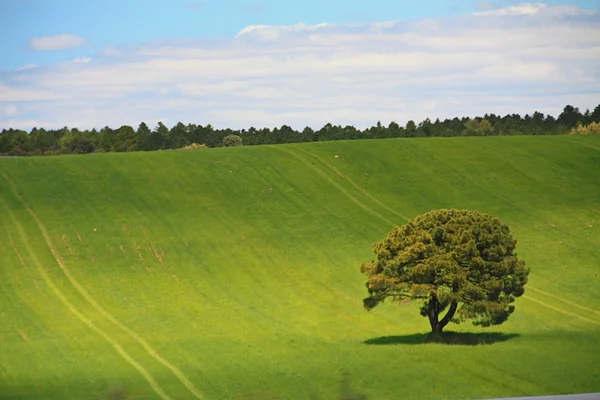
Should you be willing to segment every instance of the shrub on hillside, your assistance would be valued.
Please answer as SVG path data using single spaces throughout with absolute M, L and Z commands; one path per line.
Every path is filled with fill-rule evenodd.
M 209 147 L 204 144 L 192 143 L 189 145 L 187 145 L 177 149 L 178 150 L 193 150 L 205 148 L 207 148 Z
M 43 152 L 43 155 L 46 156 L 50 156 L 59 155 L 61 154 L 60 149 L 59 150 L 56 146 L 52 146 Z
M 575 134 L 587 135 L 588 134 L 600 134 L 600 123 L 596 122 L 592 122 L 591 124 L 585 125 L 578 123 L 577 127 L 574 128 L 568 133 L 572 135 Z
M 16 146 L 7 154 L 10 156 L 14 156 L 16 157 L 25 156 L 27 155 L 25 151 L 18 146 Z
M 229 135 L 224 137 L 223 142 L 224 147 L 241 146 L 243 141 L 241 137 L 237 135 Z

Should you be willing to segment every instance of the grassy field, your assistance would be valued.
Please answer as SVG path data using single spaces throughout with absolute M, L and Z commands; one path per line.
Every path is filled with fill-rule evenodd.
M 347 372 L 353 390 L 373 400 L 420 399 L 466 399 L 600 391 L 600 136 L 405 139 L 339 142 L 143 153 L 0 159 L 0 399 L 339 399 L 341 377 Z M 448 345 L 421 342 L 429 323 L 418 314 L 417 305 L 387 303 L 367 313 L 362 307 L 366 279 L 359 271 L 360 263 L 372 260 L 371 243 L 382 239 L 394 226 L 431 209 L 447 207 L 466 208 L 489 212 L 509 225 L 518 241 L 517 251 L 532 270 L 524 297 L 517 300 L 515 313 L 504 325 L 485 330 L 468 324 L 448 326 L 450 330 L 473 333 L 464 344 Z M 472 339 L 496 342 L 474 346 L 465 343 Z

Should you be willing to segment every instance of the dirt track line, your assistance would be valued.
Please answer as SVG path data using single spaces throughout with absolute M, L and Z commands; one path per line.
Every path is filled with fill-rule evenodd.
M 346 180 L 359 191 L 386 210 L 393 214 L 406 220 L 407 221 L 411 219 L 399 213 L 386 205 L 373 196 L 365 189 L 357 184 L 351 179 L 329 163 L 322 158 L 315 154 L 299 148 L 296 148 L 296 150 L 300 151 L 319 160 L 322 163 L 328 167 L 341 177 Z
M 18 329 L 15 329 L 16 331 L 21 337 L 24 341 L 28 342 L 30 341 L 26 334 L 22 331 Z
M 76 235 L 78 239 L 81 244 L 84 244 L 83 240 L 79 233 L 73 225 L 73 230 Z
M 46 284 L 54 293 L 57 297 L 67 308 L 74 315 L 83 323 L 107 341 L 117 352 L 122 358 L 136 369 L 144 378 L 155 392 L 164 400 L 173 400 L 161 388 L 149 372 L 145 369 L 128 354 L 119 343 L 112 338 L 108 334 L 98 327 L 81 313 L 77 309 L 74 305 L 70 303 L 61 291 L 55 286 L 53 282 L 47 274 L 41 263 L 33 251 L 28 243 L 27 238 L 22 226 L 10 210 L 2 203 L 8 214 L 17 228 L 25 246 L 27 252 L 36 265 L 38 272 Z
M 140 260 L 140 261 L 144 262 L 144 258 L 140 250 L 141 250 L 141 248 L 134 239 L 133 241 L 133 245 L 138 256 Z
M 160 251 L 158 250 L 150 240 L 145 229 L 140 224 L 140 230 L 142 231 L 143 235 L 146 240 L 148 244 L 148 245 L 147 249 L 152 253 L 153 253 L 156 258 L 159 262 L 161 264 L 163 264 L 163 258 Z M 141 255 L 140 253 L 140 257 L 141 259 Z
M 547 296 L 562 302 L 581 309 L 590 312 L 600 315 L 600 311 L 580 305 L 580 304 L 567 300 L 552 294 L 536 288 L 529 285 L 527 285 L 526 288 Z
M 9 227 L 5 227 L 6 233 L 10 244 L 15 252 L 20 263 L 26 272 L 27 276 L 31 279 L 38 292 L 44 297 L 46 297 L 46 295 L 41 291 L 37 282 L 33 276 L 30 272 L 22 256 L 18 250 L 15 244 L 11 234 L 8 228 Z
M 457 369 L 464 371 L 479 378 L 483 380 L 514 392 L 515 388 L 512 386 L 507 384 L 502 380 L 498 380 L 491 377 L 481 370 L 476 368 L 474 369 L 467 367 L 463 364 L 449 360 L 449 364 L 453 366 Z
M 64 233 L 61 237 L 65 246 L 69 252 L 72 256 L 76 256 L 78 255 L 76 251 L 70 246 L 70 243 L 67 236 Z
M 600 147 L 597 147 L 588 143 L 584 143 L 580 142 L 579 144 L 583 145 L 582 146 L 590 148 L 596 150 L 600 151 Z
M 555 307 L 544 302 L 533 298 L 529 296 L 525 295 L 522 296 L 522 297 L 537 303 L 548 308 L 566 315 L 568 315 L 579 319 L 590 323 L 600 325 L 600 322 L 595 320 L 590 319 L 568 311 Z
M 300 156 L 290 151 L 283 149 L 279 147 L 273 147 L 281 151 L 291 155 L 306 165 L 310 168 L 315 171 L 326 180 L 332 184 L 349 198 L 353 202 L 358 205 L 362 208 L 390 225 L 395 226 L 396 224 L 386 218 L 372 209 L 367 206 L 363 204 L 342 187 L 337 183 L 329 177 L 320 169 L 316 167 L 306 160 Z
M 133 331 L 124 325 L 108 312 L 99 305 L 93 298 L 79 283 L 71 274 L 67 267 L 63 263 L 57 250 L 55 249 L 44 225 L 33 211 L 17 192 L 15 184 L 2 172 L 3 177 L 11 186 L 13 193 L 26 209 L 35 221 L 56 261 L 67 278 L 75 289 L 101 314 L 128 334 L 144 347 L 145 350 L 154 358 L 170 370 L 191 393 L 198 399 L 205 399 L 199 391 L 179 369 L 163 358 L 143 339 Z

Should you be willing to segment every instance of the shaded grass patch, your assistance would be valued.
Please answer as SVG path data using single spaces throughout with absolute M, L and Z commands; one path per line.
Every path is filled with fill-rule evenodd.
M 487 332 L 472 333 L 466 332 L 456 332 L 448 331 L 440 334 L 426 333 L 410 334 L 406 335 L 384 336 L 368 339 L 363 342 L 368 345 L 416 345 L 432 343 L 438 344 L 455 345 L 475 346 L 480 345 L 490 345 L 500 342 L 504 342 L 520 336 L 519 334 L 515 333 Z

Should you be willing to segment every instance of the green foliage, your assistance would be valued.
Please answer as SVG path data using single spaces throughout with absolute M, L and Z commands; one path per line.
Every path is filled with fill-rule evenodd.
M 243 141 L 241 137 L 237 135 L 229 135 L 224 137 L 223 142 L 223 146 L 225 147 L 242 146 Z
M 568 105 L 564 107 L 564 108 L 562 113 L 558 116 L 557 121 L 558 123 L 563 125 L 569 129 L 575 127 L 578 123 L 583 122 L 584 116 L 577 107 L 573 107 L 572 105 Z
M 473 136 L 488 136 L 493 134 L 493 128 L 491 123 L 487 119 L 475 118 L 476 119 L 468 120 L 465 124 L 467 130 L 467 134 Z
M 489 326 L 502 324 L 514 310 L 513 301 L 523 294 L 529 271 L 524 261 L 518 259 L 515 252 L 516 242 L 507 226 L 488 214 L 469 210 L 439 209 L 417 216 L 404 225 L 395 227 L 382 241 L 373 244 L 373 249 L 378 261 L 361 264 L 361 272 L 368 276 L 367 288 L 370 296 L 364 300 L 364 306 L 368 311 L 389 297 L 396 300 L 413 299 L 424 299 L 420 315 L 429 316 L 433 331 L 441 331 L 448 322 L 472 321 L 474 325 Z M 445 308 L 450 308 L 445 318 L 439 321 L 438 316 Z
M 116 132 L 116 138 L 114 146 L 112 151 L 122 152 L 137 151 L 138 147 L 139 138 L 136 131 L 131 127 L 127 125 L 122 125 Z
M 596 122 L 600 123 L 600 103 L 594 110 L 594 111 L 590 113 L 589 120 L 591 122 Z

